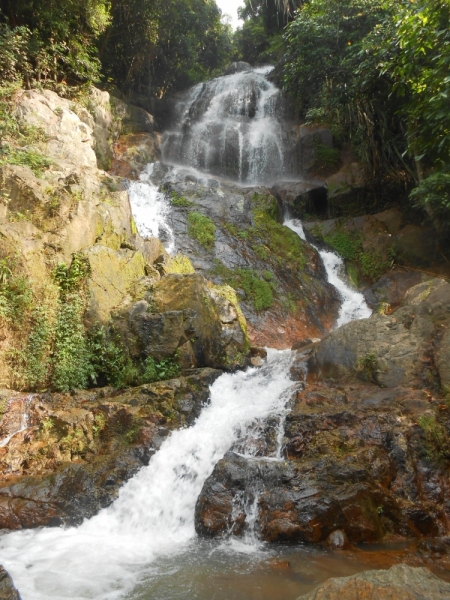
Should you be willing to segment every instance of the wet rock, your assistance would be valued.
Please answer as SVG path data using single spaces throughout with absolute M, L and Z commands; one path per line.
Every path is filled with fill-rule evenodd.
M 365 289 L 363 293 L 366 300 L 370 307 L 374 309 L 378 308 L 383 303 L 387 304 L 390 310 L 397 308 L 402 302 L 407 291 L 418 284 L 431 279 L 429 275 L 420 271 L 413 271 L 397 268 L 383 275 L 376 283 Z
M 448 345 L 445 333 L 450 322 L 450 285 L 443 280 L 435 279 L 412 287 L 405 296 L 402 307 L 388 315 L 376 314 L 367 319 L 349 323 L 328 335 L 316 346 L 309 364 L 312 373 L 320 377 L 336 380 L 347 380 L 357 377 L 372 381 L 383 387 L 394 387 L 400 385 L 408 385 L 414 387 L 426 386 L 432 389 L 439 385 L 439 381 L 446 386 L 449 379 L 447 365 Z
M 11 436 L 0 450 L 0 529 L 18 529 L 45 526 L 76 525 L 113 502 L 123 484 L 146 464 L 173 429 L 191 424 L 198 416 L 209 395 L 209 387 L 221 372 L 213 369 L 192 369 L 181 378 L 148 384 L 125 391 L 119 391 L 108 388 L 89 391 L 77 391 L 75 395 L 59 394 L 14 395 L 8 404 L 0 429 L 1 437 Z M 20 430 L 25 408 L 27 412 L 26 427 Z
M 268 461 L 262 456 L 273 456 L 269 441 L 278 424 L 268 422 L 255 424 L 255 432 L 265 445 L 257 452 L 251 436 L 234 450 L 246 456 L 229 452 L 217 465 L 205 483 L 196 505 L 196 528 L 199 534 L 212 537 L 233 531 L 238 536 L 247 526 L 247 508 L 257 499 L 258 515 L 255 532 L 266 542 L 282 542 L 335 543 L 341 536 L 351 544 L 380 540 L 387 536 L 421 537 L 447 535 L 450 507 L 444 492 L 449 488 L 448 461 L 439 459 L 441 451 L 427 436 L 418 422 L 430 408 L 427 393 L 401 388 L 381 390 L 374 386 L 358 384 L 336 388 L 328 386 L 311 384 L 293 394 L 290 413 L 286 416 L 283 441 L 283 460 Z M 449 436 L 450 426 L 444 409 L 435 419 L 445 424 L 438 435 Z M 236 525 L 233 516 L 238 515 Z
M 330 534 L 326 539 L 325 544 L 329 549 L 334 550 L 342 550 L 348 548 L 350 545 L 348 538 L 345 531 L 340 530 L 336 530 Z
M 21 597 L 18 591 L 14 586 L 14 584 L 10 576 L 6 570 L 0 564 L 0 600 L 21 600 Z
M 348 577 L 330 579 L 308 594 L 302 596 L 297 600 L 337 600 L 343 598 L 350 600 L 356 600 L 366 598 L 388 598 L 392 600 L 443 600 L 450 597 L 450 584 L 438 578 L 425 568 L 415 568 L 402 564 L 392 566 L 389 570 L 381 570 L 369 571 Z
M 224 74 L 225 75 L 232 75 L 236 73 L 245 71 L 253 69 L 252 68 L 252 67 L 249 63 L 242 61 L 236 61 L 238 62 L 233 62 L 226 70 Z

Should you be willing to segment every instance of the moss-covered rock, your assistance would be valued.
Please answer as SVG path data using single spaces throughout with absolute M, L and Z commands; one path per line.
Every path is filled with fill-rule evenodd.
M 172 430 L 192 423 L 199 414 L 202 406 L 208 400 L 209 387 L 221 372 L 213 369 L 191 370 L 185 377 L 153 383 L 119 392 L 110 388 L 67 394 L 46 394 L 26 396 L 4 392 L 0 397 L 8 398 L 8 404 L 0 426 L 0 439 L 13 435 L 0 450 L 0 528 L 11 529 L 78 524 L 112 502 L 117 496 L 120 486 L 146 464 Z M 28 416 L 28 428 L 15 434 L 20 427 L 25 409 Z
M 236 297 L 232 289 L 225 286 L 215 286 L 199 274 L 169 274 L 152 285 L 142 300 L 121 311 L 114 320 L 132 354 L 153 356 L 158 360 L 172 356 L 181 351 L 184 367 L 193 367 L 208 366 L 218 368 L 231 368 L 246 364 L 250 348 L 246 330 L 245 319 L 239 308 Z M 128 335 L 127 322 L 134 337 Z

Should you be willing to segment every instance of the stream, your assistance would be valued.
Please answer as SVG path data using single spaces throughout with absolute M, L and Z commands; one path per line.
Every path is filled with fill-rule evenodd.
M 197 538 L 194 525 L 195 504 L 204 483 L 219 459 L 238 441 L 244 455 L 246 434 L 256 422 L 270 416 L 277 428 L 277 448 L 266 460 L 283 461 L 282 426 L 286 415 L 288 398 L 299 383 L 292 382 L 289 375 L 293 352 L 269 350 L 267 362 L 260 367 L 220 376 L 211 387 L 211 400 L 192 427 L 173 432 L 146 466 L 121 489 L 118 499 L 110 506 L 77 528 L 51 528 L 8 533 L 0 539 L 1 562 L 11 574 L 24 600 L 72 599 L 195 600 L 293 600 L 329 577 L 351 574 L 367 568 L 366 550 L 359 555 L 346 556 L 311 547 L 262 544 L 253 527 L 258 517 L 257 499 L 245 506 L 247 524 L 244 536 L 211 541 Z M 214 79 L 191 89 L 180 103 L 179 120 L 165 137 L 164 160 L 181 168 L 192 168 L 205 173 L 205 180 L 219 174 L 243 185 L 273 181 L 275 177 L 292 175 L 288 161 L 288 133 L 282 124 L 282 104 L 278 90 L 265 77 L 267 68 Z M 152 181 L 153 165 L 148 165 L 138 182 L 130 182 L 129 190 L 135 222 L 142 236 L 161 236 L 169 253 L 176 252 L 176 239 L 168 224 L 169 204 Z M 343 301 L 336 326 L 371 315 L 362 295 L 349 288 L 345 281 L 342 260 L 335 253 L 319 250 L 329 281 L 336 287 Z M 285 224 L 305 240 L 301 221 L 287 220 Z M 238 161 L 229 157 L 237 153 Z

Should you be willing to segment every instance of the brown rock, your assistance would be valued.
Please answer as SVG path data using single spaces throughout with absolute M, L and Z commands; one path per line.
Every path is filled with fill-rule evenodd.
M 434 575 L 427 568 L 415 568 L 402 564 L 398 564 L 385 571 L 381 570 L 369 571 L 349 577 L 335 578 L 330 579 L 308 594 L 302 596 L 297 600 L 382 600 L 447 600 L 450 596 L 450 584 L 443 581 Z
M 0 600 L 21 600 L 21 597 L 18 591 L 14 586 L 14 584 L 10 576 L 6 570 L 0 565 Z

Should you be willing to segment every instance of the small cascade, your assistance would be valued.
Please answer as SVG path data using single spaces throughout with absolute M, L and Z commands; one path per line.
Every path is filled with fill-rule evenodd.
M 173 432 L 152 459 L 148 467 L 144 468 L 120 490 L 119 497 L 114 504 L 77 528 L 62 529 L 56 528 L 11 533 L 3 537 L 0 543 L 2 562 L 11 574 L 22 595 L 23 600 L 53 600 L 94 598 L 104 600 L 128 596 L 150 564 L 159 557 L 182 553 L 195 538 L 194 511 L 197 498 L 205 481 L 218 461 L 252 422 L 263 420 L 272 415 L 278 418 L 285 408 L 287 399 L 295 385 L 290 380 L 289 371 L 293 356 L 290 351 L 269 351 L 267 363 L 261 367 L 222 376 L 211 386 L 211 400 L 192 427 Z M 251 497 L 247 509 L 249 523 L 257 519 L 257 498 Z
M 7 435 L 2 439 L 0 439 L 0 447 L 4 447 L 7 446 L 13 437 L 29 428 L 29 407 L 33 399 L 33 395 L 29 395 L 25 398 L 21 398 L 20 400 L 10 400 L 8 406 L 9 409 L 12 403 L 21 403 L 21 415 L 20 422 L 17 428 L 13 430 Z
M 320 249 L 311 244 L 318 252 L 323 262 L 327 275 L 329 283 L 337 289 L 342 300 L 341 306 L 338 318 L 336 324 L 337 328 L 353 320 L 361 319 L 370 317 L 372 313 L 365 300 L 364 296 L 360 293 L 350 288 L 342 276 L 344 272 L 344 263 L 342 258 L 333 252 Z M 306 237 L 304 231 L 301 221 L 297 219 L 288 219 L 283 223 L 293 231 L 298 234 L 300 238 L 306 241 Z
M 163 242 L 168 253 L 173 254 L 175 250 L 175 237 L 173 232 L 167 221 L 167 217 L 170 210 L 170 206 L 163 193 L 159 191 L 158 186 L 153 183 L 152 178 L 155 164 L 153 163 L 148 165 L 141 174 L 139 181 L 130 181 L 128 184 L 128 189 L 133 216 L 138 231 L 143 238 L 154 237 L 160 238 Z
M 193 167 L 201 171 L 221 176 L 246 184 L 272 182 L 287 175 L 290 171 L 289 130 L 284 119 L 284 103 L 279 89 L 265 78 L 271 67 L 264 67 L 218 78 L 192 88 L 184 99 L 178 103 L 176 112 L 179 117 L 172 130 L 164 136 L 163 153 L 165 162 Z

